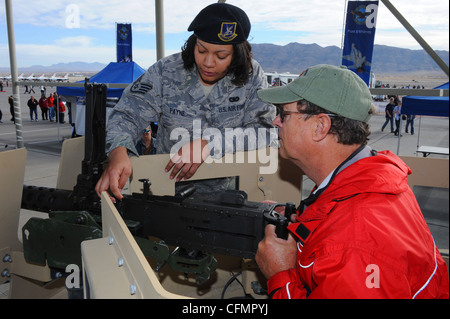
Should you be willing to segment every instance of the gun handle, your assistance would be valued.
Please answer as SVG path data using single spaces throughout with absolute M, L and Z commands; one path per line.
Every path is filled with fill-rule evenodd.
M 294 202 L 287 202 L 285 208 L 285 215 L 289 222 L 292 222 L 291 217 L 294 213 L 295 216 L 297 214 L 296 207 Z
M 288 237 L 289 232 L 287 228 L 289 222 L 287 218 L 273 210 L 269 213 L 264 213 L 264 216 L 267 222 L 267 223 L 275 225 L 276 227 L 275 231 L 278 238 L 281 238 L 286 240 Z
M 287 228 L 288 224 L 288 222 L 287 218 L 282 218 L 284 219 L 281 219 L 277 222 L 275 231 L 278 238 L 281 238 L 287 240 L 289 232 Z M 281 217 L 283 217 L 282 215 Z

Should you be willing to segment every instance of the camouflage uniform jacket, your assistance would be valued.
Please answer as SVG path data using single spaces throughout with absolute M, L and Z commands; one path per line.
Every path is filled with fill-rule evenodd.
M 273 128 L 271 123 L 275 116 L 275 107 L 259 100 L 256 93 L 258 89 L 266 88 L 267 84 L 261 66 L 253 60 L 253 72 L 246 85 L 238 87 L 231 82 L 231 77 L 227 76 L 217 82 L 207 97 L 204 92 L 204 88 L 199 79 L 196 67 L 191 70 L 184 70 L 181 52 L 162 59 L 149 68 L 144 74 L 126 88 L 120 100 L 108 117 L 106 147 L 107 154 L 116 147 L 123 146 L 136 155 L 138 154 L 135 146 L 140 137 L 142 129 L 148 126 L 150 122 L 158 122 L 158 129 L 156 141 L 157 154 L 171 153 L 171 149 L 180 139 L 177 134 L 170 135 L 174 129 L 179 128 L 190 134 L 190 140 L 199 138 L 206 128 L 215 128 L 221 131 L 222 137 L 222 149 L 215 150 L 215 157 L 221 157 L 226 152 L 236 151 L 236 142 L 229 138 L 231 142 L 225 151 L 225 128 L 232 128 L 253 129 L 258 136 L 258 128 Z M 266 135 L 258 141 L 258 145 L 238 145 L 238 150 L 245 149 L 253 149 L 258 146 L 276 145 L 276 130 L 267 130 Z M 201 124 L 201 134 L 199 124 L 194 125 L 194 120 Z M 184 144 L 180 143 L 179 148 Z

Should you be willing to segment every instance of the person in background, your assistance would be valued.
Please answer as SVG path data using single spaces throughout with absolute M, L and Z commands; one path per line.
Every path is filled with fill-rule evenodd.
M 39 101 L 39 106 L 41 110 L 42 121 L 43 120 L 48 120 L 48 111 L 47 100 L 44 93 L 42 95 Z
M 385 110 L 385 117 L 386 119 L 383 125 L 382 126 L 381 131 L 383 132 L 386 125 L 390 122 L 391 133 L 394 133 L 394 117 L 393 112 L 395 105 L 394 101 L 394 97 L 391 97 L 389 103 L 386 105 Z
M 10 106 L 11 120 L 12 121 L 15 123 L 14 105 L 14 99 L 12 95 L 8 97 L 8 102 Z
M 59 113 L 59 123 L 65 123 L 65 102 L 62 101 L 61 97 L 59 97 L 59 105 L 58 109 Z
M 54 93 L 52 95 L 54 100 L 53 101 L 54 108 L 55 122 L 59 122 L 59 101 L 58 96 L 56 92 L 52 92 Z
M 69 124 L 73 124 L 72 117 L 72 106 L 70 101 L 67 101 L 66 104 L 67 108 L 67 112 L 68 116 Z
M 401 111 L 402 101 L 399 100 L 397 105 L 394 107 L 393 111 L 395 122 L 395 124 L 396 128 L 394 132 L 395 136 L 398 136 L 400 133 L 400 136 L 402 136 L 400 130 L 401 113 Z
M 30 111 L 30 120 L 33 121 L 33 113 L 34 115 L 35 121 L 38 121 L 38 116 L 37 111 L 38 101 L 33 97 L 35 96 L 31 96 L 27 103 L 28 106 Z
M 55 117 L 55 111 L 54 100 L 55 100 L 52 94 L 50 93 L 49 97 L 47 99 L 47 103 L 49 118 L 50 122 L 52 122 Z
M 412 114 L 408 114 L 410 115 L 406 115 L 406 121 L 405 132 L 408 133 L 409 133 L 408 129 L 410 126 L 411 135 L 414 135 L 414 122 L 416 115 Z
M 150 125 L 149 125 L 142 131 L 142 135 L 136 146 L 139 155 L 151 155 L 156 154 L 156 140 L 153 136 L 152 130 L 152 126 Z

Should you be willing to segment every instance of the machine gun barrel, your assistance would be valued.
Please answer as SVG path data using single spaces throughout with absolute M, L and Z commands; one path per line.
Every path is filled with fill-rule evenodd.
M 94 198 L 78 196 L 76 192 L 67 190 L 44 187 L 24 185 L 22 197 L 21 208 L 31 210 L 44 212 L 65 211 L 70 211 L 85 210 L 91 213 L 96 213 L 100 214 L 101 209 L 99 200 Z

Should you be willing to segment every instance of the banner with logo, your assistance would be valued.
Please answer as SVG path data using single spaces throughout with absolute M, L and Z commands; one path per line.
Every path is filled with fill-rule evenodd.
M 132 61 L 132 31 L 131 24 L 116 23 L 116 34 L 117 32 L 116 38 L 117 38 L 116 42 L 117 62 L 128 62 Z
M 357 74 L 363 79 L 365 83 L 369 85 L 371 70 L 371 65 L 375 33 L 378 8 L 379 1 L 348 1 L 344 42 L 342 57 L 342 65 L 346 66 Z

